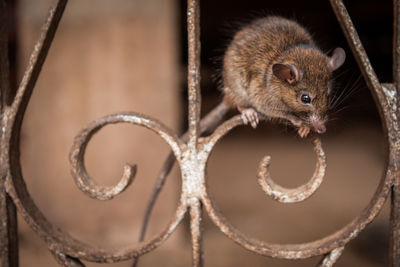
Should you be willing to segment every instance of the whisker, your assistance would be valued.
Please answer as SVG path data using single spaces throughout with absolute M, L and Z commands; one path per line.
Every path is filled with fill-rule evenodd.
M 362 88 L 360 83 L 362 75 L 360 74 L 355 81 L 350 84 L 350 82 L 347 83 L 343 90 L 338 94 L 337 93 L 333 95 L 330 101 L 329 105 L 329 109 L 331 110 L 342 104 L 345 101 L 352 95 L 356 92 L 360 90 Z
M 351 107 L 349 106 L 345 106 L 341 107 L 341 108 L 334 111 L 329 115 L 333 116 L 339 114 L 339 113 L 344 111 L 345 110 L 349 109 Z

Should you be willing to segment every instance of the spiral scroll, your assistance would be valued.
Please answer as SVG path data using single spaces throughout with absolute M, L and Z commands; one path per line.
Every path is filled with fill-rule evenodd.
M 352 239 L 356 237 L 365 227 L 369 223 L 375 218 L 382 206 L 389 192 L 390 186 L 394 178 L 393 165 L 388 169 L 376 191 L 374 196 L 368 205 L 360 215 L 344 227 L 332 234 L 318 240 L 310 242 L 298 244 L 274 244 L 248 237 L 243 233 L 232 225 L 220 212 L 213 200 L 207 192 L 202 198 L 202 202 L 208 214 L 215 225 L 228 237 L 243 247 L 258 254 L 276 258 L 291 259 L 303 259 L 318 255 L 327 254 L 325 261 L 327 264 L 337 260 L 344 245 Z M 299 201 L 308 197 L 314 192 L 321 182 L 325 173 L 326 163 L 326 159 L 319 139 L 313 139 L 314 149 L 317 155 L 317 162 L 313 177 L 307 184 L 291 190 L 294 194 L 288 195 L 293 199 Z M 244 123 L 238 115 L 220 125 L 211 136 L 204 139 L 203 145 L 205 150 L 211 150 L 218 141 L 233 128 Z M 258 178 L 264 190 L 266 190 L 265 186 L 269 187 L 279 192 L 288 193 L 277 185 L 268 176 L 267 168 L 268 161 L 266 157 L 261 163 L 261 172 Z M 286 195 L 282 194 L 282 200 L 288 199 Z M 275 193 L 270 195 L 274 197 L 279 194 Z M 269 178 L 268 183 L 265 178 Z
M 84 163 L 84 154 L 88 143 L 94 134 L 106 125 L 124 122 L 144 126 L 158 133 L 172 148 L 176 156 L 180 156 L 180 145 L 181 141 L 175 136 L 164 126 L 155 120 L 151 119 L 139 114 L 132 113 L 120 114 L 110 115 L 94 121 L 78 135 L 76 137 L 70 153 L 71 173 L 77 186 L 86 194 L 91 197 L 100 200 L 108 200 L 124 191 L 131 183 L 136 173 L 136 165 L 125 164 L 124 173 L 121 179 L 117 185 L 113 187 L 108 187 L 97 185 L 95 181 L 88 175 Z
M 317 155 L 317 161 L 315 170 L 313 175 L 309 182 L 297 188 L 293 189 L 288 189 L 281 186 L 275 183 L 271 178 L 269 173 L 268 168 L 270 164 L 270 157 L 268 156 L 264 157 L 260 163 L 258 177 L 258 181 L 262 188 L 265 193 L 273 198 L 273 199 L 283 203 L 294 203 L 303 201 L 311 196 L 319 187 L 323 180 L 325 174 L 326 168 L 326 157 L 322 147 L 320 139 L 318 137 L 312 141 L 314 146 L 314 149 Z

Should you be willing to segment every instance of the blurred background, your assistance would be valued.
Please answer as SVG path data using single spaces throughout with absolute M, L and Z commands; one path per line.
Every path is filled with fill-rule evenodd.
M 28 188 L 36 204 L 50 221 L 84 242 L 108 248 L 115 248 L 137 243 L 142 217 L 159 169 L 170 149 L 160 137 L 143 128 L 130 125 L 115 125 L 104 128 L 89 143 L 85 160 L 88 171 L 99 184 L 114 185 L 120 179 L 125 162 L 138 163 L 138 173 L 134 182 L 124 193 L 112 200 L 103 202 L 91 199 L 78 190 L 70 176 L 68 154 L 75 135 L 92 120 L 108 114 L 126 111 L 139 112 L 158 119 L 176 132 L 183 132 L 186 128 L 186 67 L 187 61 L 186 28 L 186 0 L 70 0 L 32 97 L 24 120 L 21 146 L 23 171 Z M 237 127 L 216 146 L 208 165 L 209 190 L 220 210 L 233 225 L 249 236 L 275 243 L 296 243 L 312 241 L 331 234 L 351 221 L 366 207 L 375 192 L 383 171 L 385 159 L 384 140 L 379 116 L 373 100 L 348 47 L 328 1 L 263 1 L 201 0 L 202 78 L 202 112 L 206 113 L 221 100 L 220 81 L 221 58 L 235 31 L 253 19 L 272 14 L 294 18 L 309 29 L 322 49 L 327 52 L 340 45 L 346 50 L 347 58 L 343 67 L 336 73 L 335 93 L 342 101 L 332 113 L 327 132 L 322 138 L 328 161 L 327 176 L 314 196 L 300 204 L 280 204 L 264 195 L 256 180 L 258 163 L 264 155 L 272 155 L 271 175 L 276 182 L 287 187 L 296 187 L 306 182 L 312 175 L 316 163 L 311 143 L 300 139 L 290 127 L 264 122 L 255 130 L 250 127 Z M 388 0 L 352 0 L 345 3 L 380 81 L 392 82 L 392 3 Z M 15 0 L 10 9 L 10 51 L 14 88 L 19 82 L 52 0 Z M 314 266 L 322 257 L 298 261 L 277 260 L 257 255 L 242 248 L 223 235 L 205 214 L 204 230 L 205 266 Z M 380 215 L 355 240 L 351 241 L 335 266 L 386 266 L 388 255 L 388 231 L 389 207 L 387 202 Z M 140 266 L 191 266 L 191 253 L 188 220 L 185 220 L 162 246 L 141 258 Z M 176 209 L 180 193 L 180 169 L 175 166 L 155 208 L 147 237 L 160 232 L 167 224 Z M 57 266 L 43 241 L 19 218 L 21 266 Z M 130 261 L 108 266 L 130 266 Z M 98 264 L 86 263 L 90 267 Z

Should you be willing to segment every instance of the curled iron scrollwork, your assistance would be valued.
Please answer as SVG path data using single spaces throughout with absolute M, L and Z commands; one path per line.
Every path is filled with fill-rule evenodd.
M 88 143 L 93 135 L 102 128 L 108 124 L 123 123 L 130 123 L 146 127 L 157 133 L 170 145 L 176 156 L 179 156 L 180 152 L 180 146 L 178 138 L 172 135 L 168 129 L 160 123 L 153 119 L 148 118 L 142 115 L 133 113 L 121 114 L 110 115 L 96 120 L 83 130 L 76 137 L 70 153 L 71 173 L 77 186 L 86 194 L 91 197 L 101 200 L 108 200 L 119 194 L 129 186 L 134 178 L 136 173 L 136 165 L 126 164 L 124 167 L 124 172 L 122 177 L 116 186 L 112 187 L 106 187 L 98 185 L 96 183 L 89 175 L 86 170 L 84 163 L 84 154 Z
M 258 254 L 283 259 L 302 259 L 314 256 L 325 255 L 319 266 L 332 266 L 342 252 L 345 245 L 359 234 L 377 215 L 386 200 L 398 172 L 397 159 L 399 152 L 397 110 L 396 106 L 397 96 L 394 86 L 390 84 L 383 86 L 379 83 L 344 5 L 340 0 L 330 1 L 373 95 L 381 113 L 389 149 L 386 170 L 373 197 L 362 213 L 341 229 L 321 239 L 301 244 L 274 244 L 248 237 L 229 223 L 219 211 L 208 192 L 206 180 L 206 168 L 209 156 L 215 144 L 233 128 L 244 123 L 238 115 L 221 124 L 209 137 L 199 138 L 200 97 L 199 82 L 200 50 L 199 27 L 199 3 L 195 0 L 188 0 L 189 64 L 189 128 L 188 143 L 184 142 L 165 126 L 156 120 L 137 113 L 127 113 L 110 115 L 93 121 L 77 136 L 71 150 L 70 158 L 72 175 L 77 185 L 86 195 L 101 200 L 110 199 L 122 192 L 132 183 L 136 172 L 136 165 L 126 165 L 121 179 L 115 187 L 105 187 L 97 184 L 86 171 L 84 163 L 84 155 L 86 147 L 92 136 L 104 126 L 115 123 L 130 123 L 147 128 L 157 133 L 171 148 L 179 164 L 182 174 L 182 190 L 178 207 L 171 221 L 163 231 L 154 237 L 135 246 L 117 250 L 109 250 L 99 249 L 79 241 L 49 222 L 33 202 L 24 183 L 19 156 L 20 129 L 28 102 L 67 2 L 67 0 L 58 0 L 51 10 L 33 52 L 27 69 L 12 105 L 5 108 L 2 117 L 2 167 L 6 172 L 6 190 L 22 216 L 46 243 L 48 247 L 59 263 L 65 266 L 83 266 L 82 260 L 107 263 L 126 260 L 138 257 L 155 249 L 172 234 L 187 212 L 191 217 L 193 266 L 202 266 L 201 228 L 202 208 L 206 211 L 215 225 L 228 237 L 243 247 Z M 313 139 L 313 143 L 317 158 L 317 162 L 313 177 L 308 183 L 295 189 L 286 189 L 276 184 L 269 175 L 268 169 L 270 157 L 262 158 L 259 169 L 258 180 L 263 190 L 274 199 L 285 203 L 302 201 L 311 196 L 322 182 L 326 167 L 326 158 L 319 139 Z
M 315 170 L 313 175 L 311 179 L 305 184 L 297 188 L 291 189 L 285 188 L 275 183 L 270 176 L 268 169 L 270 163 L 271 157 L 269 156 L 264 157 L 260 163 L 259 170 L 258 181 L 264 192 L 275 200 L 284 203 L 294 203 L 303 201 L 311 196 L 318 189 L 322 182 L 325 175 L 326 169 L 326 157 L 324 152 L 322 148 L 321 140 L 318 138 L 314 138 L 312 142 L 314 146 L 314 149 L 317 155 L 317 161 Z

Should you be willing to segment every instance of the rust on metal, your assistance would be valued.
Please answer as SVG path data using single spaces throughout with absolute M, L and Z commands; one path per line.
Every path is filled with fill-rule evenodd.
M 171 170 L 175 162 L 175 155 L 171 151 L 167 158 L 164 162 L 155 184 L 143 218 L 141 232 L 140 230 L 139 242 L 142 242 L 144 240 L 148 224 L 152 210 L 156 202 L 158 196 L 162 189 L 167 177 Z M 215 108 L 203 118 L 201 119 L 199 127 L 199 134 L 202 134 L 206 132 L 212 132 L 219 125 L 230 108 L 225 102 L 226 101 L 221 101 L 219 105 Z M 186 142 L 188 138 L 188 132 L 187 132 L 180 138 L 182 142 Z M 133 267 L 137 266 L 138 259 L 135 258 L 132 265 Z
M 19 212 L 31 228 L 36 231 L 41 238 L 45 241 L 49 249 L 56 257 L 57 261 L 67 266 L 74 262 L 74 258 L 96 262 L 113 262 L 130 259 L 134 257 L 148 252 L 160 245 L 171 234 L 182 219 L 187 209 L 186 205 L 179 204 L 176 212 L 168 226 L 160 233 L 148 241 L 140 243 L 138 246 L 109 251 L 91 246 L 81 242 L 73 238 L 67 233 L 52 224 L 47 220 L 34 203 L 27 190 L 22 174 L 19 155 L 19 135 L 23 117 L 28 102 L 41 68 L 43 64 L 51 43 L 67 2 L 66 0 L 60 0 L 51 8 L 47 19 L 42 28 L 40 36 L 34 48 L 27 68 L 16 96 L 11 107 L 7 107 L 3 113 L 2 128 L 4 132 L 2 139 L 2 148 L 1 155 L 3 166 L 7 171 L 6 188 L 7 192 L 15 203 Z M 165 139 L 171 140 L 175 139 L 179 142 L 177 137 L 167 136 L 170 131 L 165 131 L 160 135 Z M 153 128 L 158 126 L 157 122 L 147 121 L 149 128 Z M 59 255 L 64 255 L 61 259 Z M 173 151 L 177 150 L 172 147 Z M 145 120 L 148 118 L 141 118 Z
M 395 159 L 393 162 L 395 166 L 397 174 L 392 188 L 391 197 L 390 227 L 389 266 L 400 266 L 400 177 L 399 173 L 400 167 L 399 165 L 400 155 L 399 130 L 398 126 L 396 132 L 393 131 L 393 138 L 396 138 L 396 142 L 394 148 L 395 152 L 394 153 Z M 400 3 L 398 0 L 394 0 L 393 3 L 393 83 L 392 88 L 387 90 L 395 94 L 396 98 L 393 99 L 392 112 L 396 122 L 395 126 L 397 126 L 400 112 L 400 97 L 398 97 L 400 93 L 400 16 Z
M 344 249 L 344 247 L 340 247 L 338 248 L 333 250 L 325 256 L 319 264 L 318 267 L 331 267 L 334 265 L 341 255 Z
M 296 244 L 275 244 L 249 237 L 231 225 L 221 213 L 208 193 L 206 171 L 208 159 L 216 143 L 232 129 L 244 124 L 241 116 L 237 115 L 217 126 L 227 109 L 223 104 L 215 109 L 215 122 L 212 126 L 213 133 L 209 136 L 201 138 L 200 135 L 205 131 L 204 122 L 200 122 L 200 15 L 199 0 L 187 0 L 188 43 L 189 47 L 188 73 L 189 129 L 188 134 L 180 138 L 163 124 L 155 119 L 138 113 L 123 113 L 106 116 L 93 121 L 76 136 L 70 153 L 71 173 L 78 187 L 88 196 L 101 200 L 108 200 L 123 192 L 133 181 L 136 171 L 135 165 L 127 163 L 123 176 L 118 184 L 112 187 L 99 186 L 85 169 L 84 160 L 86 146 L 94 134 L 107 125 L 118 123 L 128 123 L 147 128 L 158 134 L 170 147 L 178 163 L 181 170 L 182 190 L 177 208 L 168 225 L 157 235 L 134 246 L 108 250 L 89 245 L 74 238 L 48 221 L 32 200 L 24 181 L 20 163 L 19 146 L 22 121 L 31 95 L 68 0 L 57 0 L 51 9 L 31 56 L 15 98 L 10 105 L 6 100 L 10 91 L 9 84 L 9 67 L 6 48 L 7 40 L 7 27 L 0 23 L 0 98 L 1 103 L 0 212 L 0 256 L 2 266 L 18 266 L 16 209 L 28 224 L 46 244 L 49 250 L 61 266 L 84 266 L 82 260 L 103 263 L 109 263 L 135 259 L 159 247 L 175 230 L 186 214 L 190 214 L 193 267 L 203 266 L 202 233 L 203 208 L 217 227 L 229 238 L 244 248 L 261 255 L 277 258 L 294 260 L 324 255 L 318 266 L 332 266 L 338 259 L 349 241 L 353 239 L 377 216 L 388 196 L 392 191 L 391 230 L 391 266 L 399 266 L 400 250 L 400 182 L 399 174 L 400 144 L 398 118 L 400 107 L 400 75 L 399 66 L 400 62 L 399 1 L 394 0 L 394 45 L 393 84 L 381 84 L 376 76 L 350 17 L 342 1 L 338 0 L 330 0 L 333 9 L 374 98 L 381 116 L 387 144 L 387 161 L 383 175 L 373 197 L 360 214 L 349 223 L 335 232 L 318 240 Z M 320 139 L 313 139 L 313 145 L 317 156 L 315 172 L 308 183 L 295 189 L 286 189 L 274 183 L 268 172 L 269 158 L 265 157 L 261 162 L 258 176 L 258 180 L 263 190 L 274 199 L 286 203 L 302 201 L 311 196 L 323 181 L 326 167 L 326 159 Z M 0 22 L 4 21 L 4 6 L 7 0 L 0 0 Z
M 200 83 L 200 29 L 199 22 L 200 18 L 199 9 L 199 0 L 187 0 L 187 20 L 188 42 L 188 97 L 189 135 L 189 139 L 188 143 L 191 148 L 195 149 L 197 144 L 197 140 L 199 136 L 200 106 L 201 108 Z
M 323 151 L 321 142 L 319 138 L 313 139 L 314 150 L 317 155 L 317 161 L 315 170 L 313 175 L 311 179 L 305 184 L 293 189 L 288 189 L 281 186 L 275 183 L 271 178 L 268 169 L 270 162 L 271 157 L 269 156 L 264 157 L 260 163 L 258 181 L 264 192 L 275 200 L 284 203 L 294 203 L 303 201 L 311 196 L 318 189 L 322 182 L 325 175 L 326 167 L 326 157 L 324 151 Z
M 2 153 L 0 157 L 0 265 L 4 267 L 13 266 L 18 266 L 18 232 L 17 213 L 16 208 L 12 200 L 6 191 L 5 184 L 7 173 L 7 168 L 5 162 L 5 158 Z M 4 150 L 6 145 L 5 138 L 4 140 L 6 129 L 4 119 L 5 110 L 10 101 L 12 90 L 10 80 L 10 68 L 8 44 L 9 24 L 7 11 L 8 11 L 9 2 L 5 0 L 0 0 L 0 110 L 1 114 L 0 119 L 0 151 Z
M 53 252 L 52 253 L 56 260 L 60 265 L 74 267 L 80 267 L 85 266 L 79 259 L 71 257 L 61 253 Z
M 112 123 L 130 123 L 143 126 L 148 128 L 159 134 L 171 147 L 176 157 L 180 157 L 180 148 L 182 145 L 178 137 L 159 122 L 154 119 L 148 118 L 142 115 L 133 113 L 125 114 L 117 114 L 104 117 L 93 122 L 76 136 L 73 146 L 70 153 L 71 173 L 78 187 L 89 196 L 101 200 L 108 200 L 124 191 L 131 183 L 136 173 L 136 165 L 132 164 L 126 164 L 124 168 L 124 172 L 123 176 L 117 185 L 113 187 L 105 187 L 96 184 L 86 171 L 84 163 L 84 156 L 87 144 L 95 133 L 105 126 Z
M 190 204 L 190 225 L 192 241 L 192 262 L 194 267 L 203 266 L 203 262 L 202 239 L 202 212 L 201 203 L 198 198 L 192 198 L 189 200 Z
M 11 90 L 10 85 L 10 66 L 8 56 L 9 58 L 8 51 L 8 36 L 9 32 L 8 31 L 9 27 L 7 19 L 7 9 L 8 5 L 6 0 L 1 0 L 0 3 L 0 52 L 1 50 L 0 57 L 0 68 L 1 72 L 0 79 L 0 110 L 3 112 L 5 106 L 7 106 L 9 97 L 8 96 Z
M 330 0 L 331 5 L 341 26 L 350 47 L 357 62 L 366 82 L 372 93 L 375 99 L 376 97 L 380 103 L 384 103 L 385 99 L 381 87 L 381 85 L 372 66 L 364 48 L 353 23 L 344 5 L 342 0 Z M 374 100 L 377 102 L 377 99 Z

